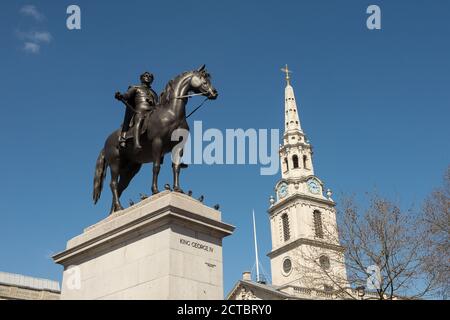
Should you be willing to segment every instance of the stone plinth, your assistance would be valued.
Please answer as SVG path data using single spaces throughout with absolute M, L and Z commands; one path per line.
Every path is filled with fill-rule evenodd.
M 61 299 L 223 299 L 222 238 L 232 234 L 234 227 L 221 221 L 221 213 L 186 195 L 174 192 L 164 191 L 129 208 L 113 214 L 96 224 L 86 228 L 82 234 L 68 241 L 66 250 L 53 256 L 55 262 L 64 266 Z

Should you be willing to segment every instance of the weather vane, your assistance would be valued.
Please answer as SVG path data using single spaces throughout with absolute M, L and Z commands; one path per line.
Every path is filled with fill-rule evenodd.
M 290 78 L 289 74 L 293 72 L 288 69 L 288 65 L 286 63 L 285 68 L 281 68 L 281 72 L 282 70 L 286 75 L 286 80 L 289 85 L 290 83 Z

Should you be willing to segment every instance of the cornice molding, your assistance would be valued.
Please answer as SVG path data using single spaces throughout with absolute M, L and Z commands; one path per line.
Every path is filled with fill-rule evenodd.
M 273 258 L 302 245 L 307 245 L 329 249 L 341 252 L 345 252 L 345 248 L 343 246 L 329 243 L 325 242 L 322 240 L 317 240 L 305 238 L 299 238 L 295 240 L 290 242 L 289 242 L 284 245 L 273 250 L 266 255 L 271 259 Z
M 267 210 L 267 212 L 271 215 L 276 211 L 278 211 L 290 206 L 296 204 L 295 201 L 298 200 L 305 200 L 313 202 L 316 202 L 324 205 L 329 206 L 334 208 L 337 204 L 333 201 L 326 199 L 319 198 L 311 196 L 301 193 L 296 193 L 294 194 L 288 196 L 288 197 L 281 200 L 276 203 Z

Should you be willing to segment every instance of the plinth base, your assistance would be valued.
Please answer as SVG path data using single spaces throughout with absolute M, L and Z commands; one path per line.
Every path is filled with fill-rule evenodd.
M 116 212 L 100 222 L 85 229 L 82 234 L 68 241 L 66 250 L 53 256 L 55 262 L 64 266 L 61 299 L 223 299 L 222 238 L 232 234 L 234 227 L 221 222 L 221 213 L 186 195 L 174 192 L 164 191 L 120 212 Z

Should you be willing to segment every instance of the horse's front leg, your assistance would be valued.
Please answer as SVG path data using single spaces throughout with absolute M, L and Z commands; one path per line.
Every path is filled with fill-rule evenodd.
M 153 167 L 152 190 L 152 194 L 155 194 L 159 192 L 158 187 L 158 178 L 161 164 L 162 144 L 160 140 L 155 140 L 152 144 L 152 156 L 154 160 L 153 163 Z
M 174 191 L 183 193 L 183 191 L 180 187 L 179 182 L 180 169 L 187 168 L 187 165 L 182 163 L 181 159 L 183 155 L 183 150 L 182 148 L 179 152 L 179 156 L 177 156 L 173 159 L 172 163 L 173 175 L 173 189 Z
M 176 163 L 174 162 L 172 163 L 173 175 L 173 189 L 174 191 L 183 193 L 183 192 L 179 185 L 180 164 L 181 163 Z

